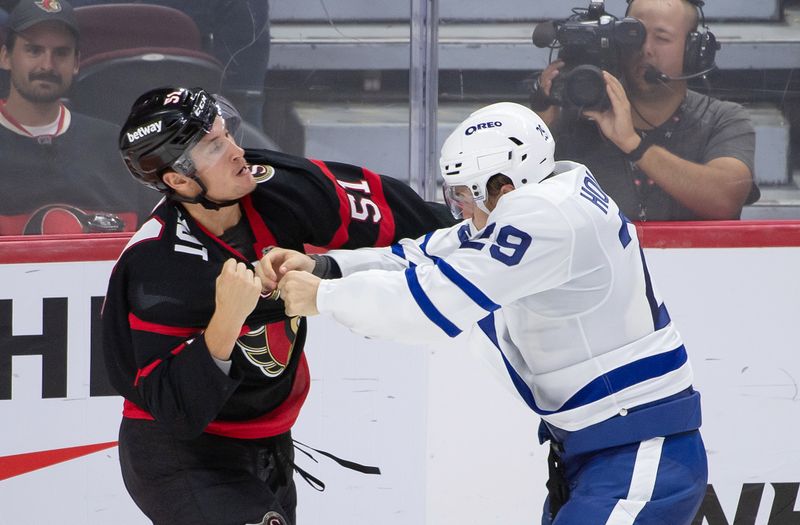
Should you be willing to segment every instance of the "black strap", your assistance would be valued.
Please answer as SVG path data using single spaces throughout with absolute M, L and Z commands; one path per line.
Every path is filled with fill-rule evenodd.
M 320 480 L 303 469 L 295 464 L 294 469 L 311 487 L 320 492 L 325 491 L 325 484 Z
M 546 485 L 549 496 L 549 508 L 551 520 L 554 520 L 562 506 L 566 503 L 569 498 L 570 494 L 569 486 L 566 477 L 563 463 L 557 451 L 558 445 L 551 440 L 550 452 L 548 458 L 548 464 L 549 476 Z
M 303 453 L 313 461 L 318 464 L 317 459 L 310 453 L 302 448 L 301 446 L 323 455 L 333 460 L 341 466 L 365 474 L 381 475 L 381 470 L 377 467 L 364 465 L 351 461 L 340 458 L 328 452 L 316 449 L 296 440 L 293 439 L 295 449 Z M 295 462 L 294 469 L 313 488 L 321 492 L 326 488 L 323 482 L 300 467 Z
M 311 454 L 296 445 L 300 445 L 325 456 L 333 460 L 340 465 L 346 468 L 366 474 L 380 475 L 381 473 L 378 467 L 362 465 L 352 461 L 342 459 L 328 452 L 316 449 L 294 439 L 295 447 L 298 451 L 299 450 L 316 462 L 317 462 Z
M 529 105 L 532 110 L 536 112 L 543 112 L 552 106 L 557 105 L 557 101 L 545 94 L 539 83 L 539 78 L 537 77 L 531 89 L 529 96 Z
M 623 152 L 623 154 L 628 161 L 634 163 L 638 162 L 649 148 L 654 145 L 652 140 L 645 136 L 640 136 L 640 144 L 630 152 L 626 153 Z

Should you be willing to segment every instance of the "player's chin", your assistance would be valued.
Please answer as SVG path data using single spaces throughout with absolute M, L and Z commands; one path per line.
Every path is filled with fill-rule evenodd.
M 240 187 L 243 194 L 242 196 L 246 195 L 253 192 L 257 188 L 257 184 L 253 178 L 249 177 L 248 179 L 243 179 Z
M 227 187 L 225 193 L 226 195 L 224 200 L 238 200 L 251 193 L 255 190 L 257 185 L 254 180 L 250 179 L 250 180 L 243 178 L 235 178 Z

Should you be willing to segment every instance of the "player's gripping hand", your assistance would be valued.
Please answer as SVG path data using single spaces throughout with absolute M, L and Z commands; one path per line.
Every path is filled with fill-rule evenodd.
M 276 288 L 280 279 L 288 272 L 294 270 L 312 272 L 316 263 L 312 258 L 298 251 L 282 248 L 275 247 L 268 250 L 256 265 L 256 275 L 261 280 L 262 286 L 264 292 L 270 292 Z
M 286 314 L 290 316 L 310 316 L 319 314 L 316 305 L 317 293 L 321 279 L 305 271 L 289 270 L 281 279 L 278 284 L 278 288 L 280 291 L 280 297 L 284 300 Z

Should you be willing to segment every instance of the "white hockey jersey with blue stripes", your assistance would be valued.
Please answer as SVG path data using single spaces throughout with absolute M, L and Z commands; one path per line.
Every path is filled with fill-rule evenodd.
M 692 386 L 692 370 L 680 337 L 650 277 L 633 225 L 621 214 L 616 204 L 604 193 L 586 167 L 572 162 L 557 162 L 555 175 L 539 184 L 520 187 L 502 197 L 482 230 L 476 230 L 469 220 L 415 240 L 405 240 L 389 248 L 329 252 L 341 268 L 344 278 L 321 281 L 316 306 L 358 334 L 402 342 L 435 344 L 440 338 L 464 335 L 478 352 L 491 352 L 500 357 L 494 360 L 525 402 L 551 425 L 569 431 L 579 430 L 643 404 L 662 399 Z

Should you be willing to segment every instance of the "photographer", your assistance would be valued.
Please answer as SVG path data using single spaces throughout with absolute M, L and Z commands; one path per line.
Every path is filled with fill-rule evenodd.
M 558 138 L 557 158 L 569 158 L 588 165 L 605 191 L 618 202 L 623 212 L 633 220 L 672 220 L 739 219 L 744 203 L 757 201 L 758 191 L 753 182 L 755 134 L 747 113 L 737 104 L 722 101 L 688 90 L 686 80 L 704 76 L 714 68 L 714 56 L 718 46 L 714 37 L 704 25 L 698 31 L 698 23 L 702 21 L 702 2 L 698 0 L 630 0 L 627 15 L 639 20 L 647 31 L 640 50 L 620 53 L 620 79 L 604 70 L 608 109 L 563 106 L 537 107 Z M 541 106 L 543 101 L 553 102 L 550 91 L 564 69 L 565 60 L 558 60 L 549 65 L 540 75 L 531 104 Z

